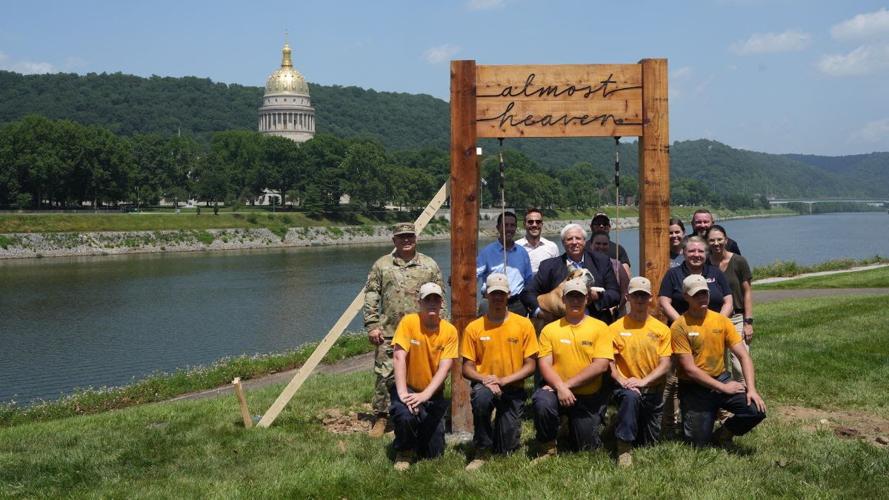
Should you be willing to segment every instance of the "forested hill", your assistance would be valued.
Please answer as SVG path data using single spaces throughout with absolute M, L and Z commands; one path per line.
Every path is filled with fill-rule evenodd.
M 140 77 L 118 73 L 77 75 L 73 74 L 26 75 L 0 70 L 0 123 L 10 122 L 31 113 L 57 119 L 67 119 L 84 124 L 101 125 L 118 134 L 131 135 L 136 133 L 183 134 L 205 136 L 218 131 L 245 129 L 255 131 L 264 88 L 220 83 L 194 77 Z M 381 92 L 353 87 L 310 85 L 311 98 L 316 111 L 316 131 L 344 137 L 360 136 L 379 139 L 387 148 L 412 149 L 428 146 L 447 149 L 449 132 L 448 103 L 427 95 Z
M 78 75 L 74 74 L 28 75 L 0 71 L 0 124 L 10 122 L 32 113 L 106 127 L 118 134 L 155 133 L 170 135 L 179 132 L 208 139 L 212 132 L 241 129 L 255 130 L 263 88 L 219 83 L 197 77 L 140 77 L 118 73 Z M 674 143 L 671 148 L 672 178 L 685 189 L 697 190 L 697 181 L 716 193 L 758 194 L 782 197 L 889 196 L 889 153 L 835 157 L 807 155 L 776 155 L 736 149 L 714 141 L 697 140 Z M 449 124 L 449 103 L 427 95 L 381 92 L 359 88 L 310 84 L 311 97 L 316 111 L 316 131 L 345 137 L 377 138 L 387 149 L 411 150 L 429 147 L 446 151 L 448 146 Z M 613 163 L 614 147 L 612 139 L 529 139 L 504 141 L 504 149 L 520 151 L 544 169 L 553 170 L 584 162 L 609 171 Z M 637 173 L 636 143 L 621 144 L 622 167 L 627 174 Z M 498 146 L 494 140 L 482 141 L 486 155 L 495 154 Z

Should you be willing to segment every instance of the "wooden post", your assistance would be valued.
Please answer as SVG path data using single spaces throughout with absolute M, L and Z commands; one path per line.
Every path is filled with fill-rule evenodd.
M 240 410 L 244 425 L 244 427 L 249 429 L 253 427 L 253 421 L 248 408 L 245 394 L 242 386 L 240 377 L 236 377 L 232 382 L 236 396 L 239 402 Z
M 639 143 L 640 239 L 640 273 L 649 279 L 654 287 L 658 287 L 669 266 L 669 254 L 668 221 L 670 214 L 668 85 L 668 67 L 666 59 L 644 59 L 640 61 L 642 68 L 642 100 L 643 128 Z M 664 319 L 663 314 L 654 302 L 656 309 L 653 313 Z
M 452 321 L 459 333 L 461 341 L 465 327 L 476 317 L 476 266 L 479 208 L 479 173 L 476 150 L 476 66 L 473 60 L 451 61 L 451 144 L 450 148 L 451 170 L 451 305 Z M 472 420 L 468 385 L 462 375 L 459 361 L 452 369 L 452 432 L 472 432 Z

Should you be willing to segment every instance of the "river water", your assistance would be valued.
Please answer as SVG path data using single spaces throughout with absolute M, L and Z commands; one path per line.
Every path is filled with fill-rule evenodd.
M 321 339 L 363 285 L 369 266 L 392 245 L 354 246 L 191 254 L 170 254 L 0 261 L 0 402 L 28 403 L 36 399 L 54 399 L 77 388 L 124 385 L 152 373 L 208 363 L 226 356 L 280 351 Z M 723 224 L 754 267 L 780 259 L 810 264 L 843 257 L 889 256 L 889 214 L 873 212 L 727 221 Z M 449 265 L 449 241 L 421 242 L 420 250 L 436 259 L 447 276 Z M 638 230 L 623 230 L 618 235 L 636 267 L 638 260 Z M 357 318 L 350 328 L 361 328 Z

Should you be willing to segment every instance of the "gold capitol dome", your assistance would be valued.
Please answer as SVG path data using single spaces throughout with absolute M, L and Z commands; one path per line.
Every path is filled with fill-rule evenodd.
M 304 77 L 300 72 L 293 68 L 291 57 L 291 49 L 288 43 L 285 42 L 282 52 L 282 60 L 281 67 L 270 75 L 267 80 L 266 87 L 266 93 L 292 93 L 309 96 L 309 89 Z

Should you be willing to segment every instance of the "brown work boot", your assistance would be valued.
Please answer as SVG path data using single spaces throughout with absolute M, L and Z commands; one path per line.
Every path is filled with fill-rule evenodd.
M 485 449 L 477 452 L 475 457 L 465 468 L 466 471 L 474 471 L 480 468 L 491 458 L 491 454 L 490 450 Z
M 557 456 L 557 441 L 549 441 L 551 442 L 540 443 L 540 446 L 538 456 L 531 461 L 531 464 L 534 465 L 538 463 L 546 460 L 552 457 Z
M 631 443 L 621 440 L 617 440 L 617 462 L 620 467 L 624 468 L 632 466 L 633 462 L 632 453 L 633 447 Z
M 380 415 L 382 416 L 378 416 L 368 433 L 369 437 L 374 438 L 380 438 L 384 435 L 388 422 L 388 418 L 384 415 Z
M 397 452 L 394 467 L 395 470 L 401 472 L 408 470 L 411 464 L 415 459 L 415 452 L 412 450 L 406 451 Z

